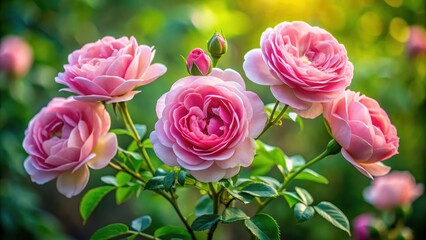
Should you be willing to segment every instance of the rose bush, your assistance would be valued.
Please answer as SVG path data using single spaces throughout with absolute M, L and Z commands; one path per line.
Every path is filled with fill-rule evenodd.
M 89 178 L 89 167 L 93 169 L 99 169 L 104 168 L 115 155 L 117 148 L 117 140 L 116 135 L 112 133 L 108 133 L 110 126 L 110 118 L 108 113 L 103 105 L 99 103 L 86 103 L 75 100 L 71 98 L 66 99 L 62 98 L 55 98 L 31 120 L 25 134 L 25 138 L 23 142 L 23 146 L 25 150 L 29 155 L 24 164 L 25 169 L 31 177 L 32 181 L 39 184 L 43 184 L 57 177 L 57 189 L 68 198 L 78 194 L 83 190 L 87 183 Z
M 391 123 L 386 113 L 375 100 L 355 92 L 348 90 L 340 97 L 324 105 L 324 117 L 327 122 L 333 137 L 342 147 L 342 155 L 363 174 L 370 177 L 385 175 L 390 171 L 390 167 L 384 165 L 380 162 L 385 160 L 398 153 L 399 140 L 396 129 Z
M 408 172 L 399 172 L 395 171 L 385 176 L 380 177 L 374 180 L 371 186 L 367 188 L 364 193 L 364 197 L 366 201 L 370 203 L 380 210 L 386 210 L 391 209 L 396 207 L 410 204 L 418 197 L 423 193 L 423 185 L 421 184 L 416 185 L 414 177 Z
M 172 166 L 179 165 L 186 169 L 197 179 L 204 182 L 214 182 L 224 178 L 229 178 L 237 174 L 241 166 L 246 167 L 252 163 L 255 152 L 255 143 L 254 138 L 260 134 L 266 122 L 266 114 L 261 100 L 255 93 L 246 91 L 244 82 L 240 74 L 230 69 L 223 71 L 219 69 L 214 69 L 209 76 L 191 76 L 183 78 L 174 83 L 169 92 L 166 93 L 158 100 L 156 110 L 159 119 L 150 137 L 157 155 L 166 164 Z
M 353 65 L 348 59 L 346 49 L 328 32 L 320 28 L 311 26 L 303 22 L 283 22 L 273 28 L 269 28 L 261 35 L 260 49 L 253 49 L 246 54 L 243 66 L 245 73 L 250 80 L 258 84 L 270 86 L 272 93 L 277 100 L 288 105 L 304 117 L 313 118 L 322 113 L 321 103 L 327 102 L 339 96 L 351 82 L 353 74 Z
M 155 50 L 151 47 L 144 45 L 139 45 L 134 37 L 122 37 L 118 39 L 107 36 L 93 43 L 86 44 L 82 48 L 71 53 L 68 58 L 69 63 L 64 66 L 65 71 L 56 77 L 56 82 L 66 85 L 68 87 L 61 90 L 69 91 L 78 94 L 75 98 L 84 101 L 103 101 L 110 103 L 128 101 L 141 91 L 134 91 L 134 88 L 147 84 L 155 80 L 166 72 L 166 67 L 162 64 L 151 64 L 155 54 Z

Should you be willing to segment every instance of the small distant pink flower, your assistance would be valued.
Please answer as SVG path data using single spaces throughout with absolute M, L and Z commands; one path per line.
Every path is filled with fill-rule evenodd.
M 303 117 L 314 118 L 322 113 L 322 103 L 330 101 L 339 96 L 351 82 L 353 74 L 353 65 L 348 59 L 345 47 L 341 44 L 328 32 L 318 27 L 313 27 L 304 22 L 294 21 L 296 22 L 284 22 L 263 32 L 260 43 L 260 49 L 253 49 L 246 54 L 243 66 L 245 73 L 250 80 L 258 84 L 270 86 L 272 93 L 277 100 L 288 105 L 296 111 Z
M 353 220 L 354 238 L 354 239 L 359 240 L 370 240 L 370 228 L 373 223 L 374 219 L 374 217 L 370 214 L 366 213 L 358 216 Z
M 415 57 L 418 55 L 425 54 L 426 52 L 426 32 L 424 28 L 420 26 L 411 26 L 409 29 L 409 37 L 406 43 L 406 50 L 409 56 L 411 57 Z
M 208 75 L 211 72 L 212 68 L 212 62 L 210 58 L 207 53 L 203 50 L 199 48 L 194 48 L 189 54 L 186 60 L 187 62 L 187 67 L 189 74 L 196 76 L 204 75 Z
M 91 102 L 104 101 L 108 103 L 121 102 L 131 100 L 139 91 L 134 91 L 135 88 L 149 83 L 155 80 L 166 72 L 166 67 L 161 64 L 151 64 L 155 54 L 155 50 L 151 47 L 144 45 L 139 45 L 134 37 L 122 37 L 118 39 L 108 36 L 93 43 L 89 43 L 69 55 L 68 59 L 69 63 L 64 66 L 65 71 L 56 77 L 56 82 L 66 85 L 68 87 L 61 90 L 69 91 L 78 94 L 75 98 L 79 100 Z
M 423 191 L 423 184 L 418 184 L 416 185 L 414 177 L 408 172 L 399 172 L 395 171 L 385 176 L 376 178 L 373 182 L 371 186 L 365 189 L 364 193 L 364 197 L 366 201 L 370 203 L 380 210 L 386 210 L 405 205 L 409 205 L 417 198 L 422 195 Z
M 390 171 L 390 167 L 380 163 L 398 153 L 399 140 L 396 128 L 392 125 L 388 116 L 386 113 L 375 100 L 355 92 L 348 90 L 340 97 L 331 102 L 324 104 L 324 117 L 327 122 L 333 137 L 342 147 L 342 155 L 363 174 L 369 177 L 385 175 Z
M 240 74 L 230 69 L 223 71 L 219 69 L 214 69 L 209 76 L 191 76 L 183 78 L 174 83 L 169 92 L 165 93 L 158 101 L 156 109 L 159 120 L 155 125 L 155 129 L 150 136 L 156 154 L 163 162 L 170 166 L 180 166 L 186 169 L 198 180 L 204 182 L 214 182 L 224 178 L 229 178 L 237 174 L 241 166 L 246 167 L 252 163 L 255 153 L 255 138 L 260 134 L 266 122 L 266 116 L 263 103 L 255 93 L 246 91 L 244 82 Z
M 8 36 L 3 38 L 0 44 L 0 70 L 4 72 L 8 75 L 14 77 L 21 77 L 25 75 L 31 67 L 33 60 L 33 53 L 31 48 L 26 41 L 21 38 L 17 36 Z
M 55 98 L 30 121 L 30 122 L 25 134 L 23 146 L 29 156 L 25 161 L 24 166 L 27 172 L 31 177 L 32 181 L 39 184 L 43 184 L 57 177 L 57 188 L 59 192 L 68 197 L 74 196 L 80 193 L 87 184 L 89 177 L 89 167 L 93 169 L 100 169 L 105 167 L 116 154 L 117 146 L 116 134 L 108 133 L 110 126 L 110 118 L 108 113 L 103 105 L 99 103 L 84 103 L 70 98 L 66 99 L 62 98 Z

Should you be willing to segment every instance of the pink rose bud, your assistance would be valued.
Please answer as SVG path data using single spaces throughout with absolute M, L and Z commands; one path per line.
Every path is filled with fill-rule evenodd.
M 211 59 L 205 51 L 199 48 L 197 48 L 192 50 L 189 54 L 187 60 L 186 58 L 187 64 L 187 69 L 190 75 L 196 76 L 207 75 L 211 72 L 212 68 L 212 64 Z
M 80 49 L 73 52 L 68 56 L 69 63 L 64 66 L 65 71 L 57 76 L 55 81 L 68 87 L 61 90 L 72 92 L 78 94 L 75 98 L 82 101 L 91 102 L 103 101 L 107 103 L 130 101 L 139 91 L 133 90 L 137 87 L 148 84 L 160 77 L 166 72 L 166 67 L 162 64 L 152 63 L 156 51 L 151 47 L 144 45 L 139 45 L 134 37 L 122 37 L 118 39 L 108 36 L 93 43 L 89 43 L 85 45 Z
M 176 81 L 168 92 L 163 95 L 157 102 L 156 111 L 159 119 L 155 125 L 155 129 L 150 136 L 156 154 L 164 163 L 170 166 L 180 166 L 186 169 L 198 180 L 204 182 L 216 182 L 223 178 L 230 178 L 236 175 L 241 167 L 248 167 L 254 159 L 256 145 L 255 138 L 261 133 L 266 122 L 266 115 L 262 101 L 255 93 L 246 90 L 244 80 L 238 72 L 230 69 L 222 70 L 215 68 L 209 76 L 189 76 Z
M 226 53 L 227 49 L 227 42 L 225 38 L 220 34 L 219 33 L 215 33 L 210 39 L 207 44 L 208 48 L 208 50 L 213 58 L 220 58 L 221 56 L 222 55 Z
M 409 57 L 415 57 L 419 55 L 424 54 L 426 53 L 426 33 L 424 28 L 419 26 L 411 26 L 409 29 L 409 37 L 406 43 L 406 50 Z
M 30 122 L 25 134 L 23 145 L 24 149 L 29 155 L 24 164 L 25 169 L 31 177 L 32 181 L 39 184 L 43 184 L 53 179 L 57 178 L 56 186 L 59 192 L 68 197 L 74 196 L 78 194 L 84 189 L 88 182 L 89 178 L 89 168 L 96 169 L 105 168 L 116 153 L 117 147 L 117 140 L 116 135 L 112 133 L 108 133 L 110 126 L 110 117 L 104 106 L 99 103 L 86 103 L 69 98 L 55 98 L 38 113 Z
M 370 229 L 373 223 L 374 219 L 374 217 L 370 214 L 363 214 L 358 216 L 353 220 L 353 223 L 354 239 L 359 240 L 370 240 Z
M 25 75 L 31 67 L 33 59 L 33 53 L 31 47 L 21 38 L 17 36 L 8 36 L 3 38 L 0 44 L 0 71 L 4 72 L 7 76 L 19 78 Z
M 341 44 L 328 32 L 318 27 L 313 27 L 304 22 L 283 22 L 272 28 L 266 29 L 261 36 L 260 47 L 249 51 L 244 57 L 243 68 L 248 78 L 257 84 L 269 86 L 274 97 L 281 102 L 288 105 L 301 116 L 307 118 L 314 118 L 322 114 L 322 103 L 329 102 L 341 95 L 351 82 L 353 74 L 353 65 L 348 59 L 345 47 Z
M 374 180 L 371 186 L 367 188 L 364 192 L 364 197 L 366 201 L 370 203 L 380 210 L 387 210 L 406 205 L 409 205 L 417 198 L 423 193 L 423 184 L 418 184 L 416 185 L 414 177 L 408 172 L 393 172 L 385 176 L 381 177 Z
M 362 173 L 371 178 L 374 176 L 381 176 L 387 174 L 391 168 L 380 163 L 398 153 L 399 140 L 396 129 L 391 123 L 387 114 L 374 99 L 364 96 L 349 90 L 347 90 L 338 98 L 328 103 L 324 104 L 324 116 L 333 137 L 336 141 L 342 147 L 341 151 L 343 156 Z

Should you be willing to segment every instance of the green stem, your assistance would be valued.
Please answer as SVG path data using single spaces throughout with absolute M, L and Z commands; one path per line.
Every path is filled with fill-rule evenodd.
M 159 240 L 161 239 L 154 236 L 141 232 L 138 232 L 130 230 L 127 232 L 130 234 L 137 235 L 139 235 L 147 239 L 155 240 Z
M 212 62 L 213 67 L 217 67 L 216 66 L 220 58 L 216 58 L 212 57 L 213 61 Z
M 269 120 L 267 124 L 264 128 L 262 132 L 260 133 L 256 139 L 259 139 L 267 130 L 278 122 L 282 117 L 285 113 L 289 106 L 287 105 L 284 106 L 282 110 L 281 110 L 276 118 L 274 118 L 274 115 L 279 103 L 278 101 L 277 101 L 272 112 Z
M 115 164 L 110 162 L 109 165 L 109 166 L 118 171 L 122 171 L 126 172 L 135 178 L 145 183 L 147 182 L 146 180 L 142 178 L 139 174 L 129 169 L 123 164 L 119 161 L 115 159 L 112 160 L 115 160 L 118 165 Z
M 215 187 L 212 183 L 209 183 L 210 188 L 212 193 L 213 201 L 213 213 L 214 215 L 218 214 L 219 208 L 219 203 L 220 195 L 223 189 L 222 189 L 218 192 L 216 192 Z M 218 223 L 217 223 L 213 225 L 208 232 L 208 240 L 212 240 L 213 238 L 214 233 L 217 227 Z
M 118 105 L 119 110 L 121 115 L 122 115 L 124 123 L 128 131 L 132 132 L 134 140 L 136 141 L 139 149 L 150 171 L 153 173 L 155 172 L 155 169 L 152 164 L 149 156 L 146 151 L 145 147 L 142 144 L 141 139 L 132 120 L 128 110 L 126 102 L 119 102 Z
M 281 187 L 277 190 L 279 194 L 280 193 L 288 186 L 293 179 L 307 168 L 312 165 L 327 157 L 327 156 L 336 154 L 340 151 L 341 147 L 333 138 L 328 144 L 325 150 L 320 154 L 316 157 L 299 168 L 295 172 L 291 173 L 285 177 L 285 178 Z M 273 199 L 274 198 L 268 198 L 263 204 L 259 206 L 258 210 L 255 212 L 257 213 L 261 212 Z

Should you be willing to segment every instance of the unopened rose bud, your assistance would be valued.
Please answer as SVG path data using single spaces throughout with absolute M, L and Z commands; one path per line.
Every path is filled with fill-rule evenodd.
M 211 59 L 205 51 L 199 48 L 196 48 L 191 51 L 188 56 L 186 60 L 187 64 L 187 69 L 190 75 L 199 76 L 203 75 L 207 75 L 211 72 L 212 68 L 212 64 Z
M 216 58 L 219 59 L 222 55 L 226 53 L 227 49 L 227 42 L 225 38 L 221 35 L 219 33 L 215 33 L 210 39 L 208 42 L 207 47 L 208 45 L 208 50 L 213 58 L 216 59 Z
M 31 66 L 33 59 L 33 55 L 31 47 L 27 44 L 24 40 L 17 36 L 8 36 L 3 38 L 0 44 L 0 71 L 11 77 L 16 77 L 16 78 L 24 76 L 28 71 Z

